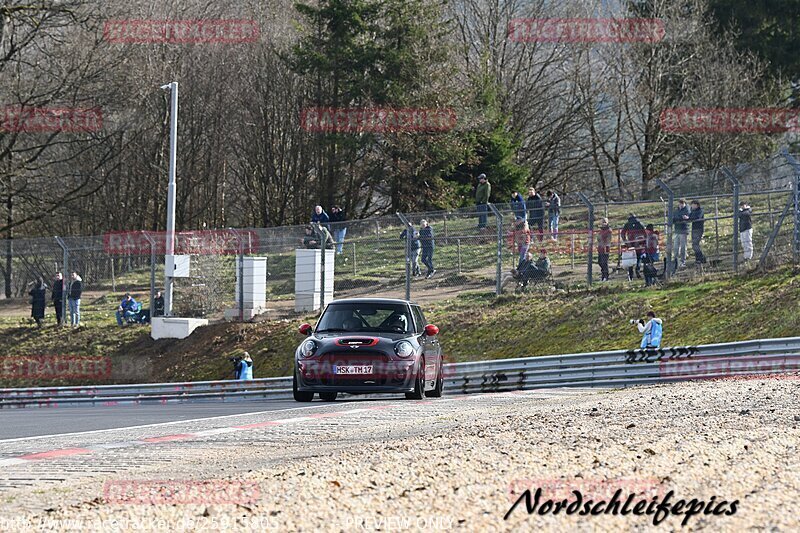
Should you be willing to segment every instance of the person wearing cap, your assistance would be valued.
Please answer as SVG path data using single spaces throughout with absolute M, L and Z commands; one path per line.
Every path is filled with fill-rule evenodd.
M 599 230 L 597 238 L 598 254 L 598 261 L 601 271 L 601 281 L 605 282 L 609 281 L 609 274 L 608 263 L 612 242 L 612 231 L 610 228 L 608 218 L 602 218 L 600 221 Z
M 640 267 L 642 258 L 645 252 L 646 246 L 646 234 L 645 227 L 638 218 L 635 213 L 630 213 L 628 219 L 622 228 L 620 235 L 623 245 L 629 249 L 633 248 L 637 261 L 635 267 L 635 273 L 637 278 L 641 278 L 641 271 Z M 628 268 L 628 280 L 632 282 L 634 274 L 634 266 Z
M 750 206 L 745 201 L 741 201 L 739 206 L 738 231 L 743 250 L 744 260 L 747 261 L 751 260 L 753 256 L 753 246 L 752 237 L 753 233 L 752 218 L 752 211 Z
M 476 189 L 476 206 L 479 214 L 478 229 L 486 228 L 487 224 L 487 215 L 488 207 L 491 191 L 491 186 L 485 174 L 481 173 L 478 177 L 478 185 Z
M 253 361 L 249 353 L 245 351 L 241 360 L 237 363 L 236 380 L 253 380 Z
M 542 248 L 538 257 L 535 263 L 535 267 L 537 268 L 538 272 L 535 273 L 534 277 L 543 279 L 551 273 L 551 262 L 548 256 L 546 249 Z

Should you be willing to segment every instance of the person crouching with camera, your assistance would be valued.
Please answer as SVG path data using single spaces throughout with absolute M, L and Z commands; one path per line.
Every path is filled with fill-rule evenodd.
M 630 320 L 630 324 L 635 324 L 639 332 L 643 334 L 642 340 L 640 346 L 641 349 L 659 348 L 661 343 L 663 331 L 663 319 L 657 318 L 653 310 L 647 313 L 647 320 L 643 319 L 634 319 Z

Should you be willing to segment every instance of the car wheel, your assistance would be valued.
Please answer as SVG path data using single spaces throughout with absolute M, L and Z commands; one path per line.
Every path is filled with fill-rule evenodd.
M 440 361 L 439 369 L 438 370 L 435 388 L 431 391 L 427 393 L 427 396 L 435 398 L 441 397 L 443 393 L 443 365 Z
M 417 371 L 415 382 L 415 387 L 413 392 L 408 392 L 405 394 L 407 399 L 421 400 L 425 398 L 425 383 L 424 379 L 425 375 L 425 363 L 424 359 L 420 359 L 420 365 Z
M 327 402 L 331 402 L 336 400 L 338 393 L 336 392 L 320 392 L 319 395 L 322 400 Z
M 293 377 L 293 396 L 295 401 L 300 402 L 310 402 L 313 400 L 314 394 L 313 392 L 303 391 L 298 390 L 296 371 Z

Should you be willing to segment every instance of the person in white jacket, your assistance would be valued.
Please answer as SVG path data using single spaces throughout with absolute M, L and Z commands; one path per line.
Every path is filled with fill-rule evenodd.
M 648 320 L 641 319 L 637 320 L 632 320 L 631 322 L 636 325 L 639 332 L 643 334 L 642 340 L 640 346 L 643 349 L 660 347 L 663 331 L 663 322 L 659 317 L 658 319 L 653 311 L 649 311 L 647 314 Z

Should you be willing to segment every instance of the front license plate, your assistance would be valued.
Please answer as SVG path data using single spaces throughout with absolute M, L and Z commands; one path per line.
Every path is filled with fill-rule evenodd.
M 365 366 L 334 366 L 334 374 L 343 375 L 356 375 L 373 374 L 373 365 Z

